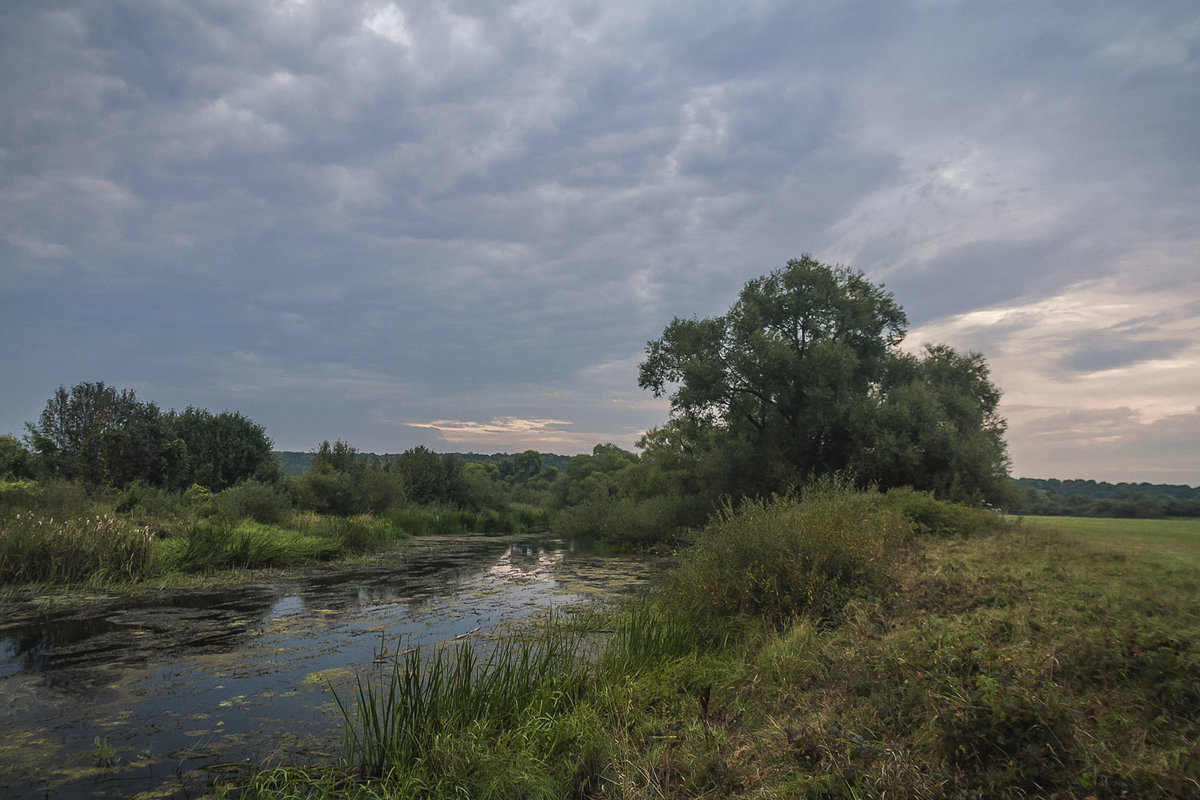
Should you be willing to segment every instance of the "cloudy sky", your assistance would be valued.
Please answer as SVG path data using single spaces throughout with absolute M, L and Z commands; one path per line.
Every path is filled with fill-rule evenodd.
M 910 317 L 909 345 L 937 341 L 984 353 L 1003 392 L 1015 476 L 1200 484 L 1200 6 L 1192 0 L 985 3 L 948 0 L 747 2 L 218 0 L 72 2 L 3 0 L 0 4 L 0 433 L 22 434 L 57 386 L 101 380 L 164 406 L 238 410 L 264 425 L 279 449 L 310 450 L 338 437 L 365 451 L 396 452 L 421 443 L 439 450 L 583 452 L 602 440 L 631 446 L 641 431 L 665 421 L 668 407 L 635 386 L 642 349 L 675 316 L 723 314 L 743 283 L 805 253 L 861 270 L 893 292 Z

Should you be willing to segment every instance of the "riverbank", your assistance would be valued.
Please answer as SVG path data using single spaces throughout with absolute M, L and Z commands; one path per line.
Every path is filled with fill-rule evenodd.
M 548 631 L 553 647 L 563 648 L 579 632 L 606 639 L 598 657 L 551 663 L 543 680 L 528 682 L 518 703 L 510 698 L 496 714 L 482 711 L 454 718 L 391 759 L 367 758 L 352 745 L 342 766 L 274 770 L 217 792 L 227 798 L 339 797 L 854 798 L 881 797 L 1194 797 L 1200 795 L 1200 639 L 1200 525 L 1188 534 L 1127 533 L 1101 542 L 1047 525 L 963 516 L 975 524 L 893 543 L 886 551 L 871 550 L 878 537 L 853 535 L 865 520 L 885 540 L 891 535 L 875 504 L 855 502 L 834 508 L 846 525 L 827 549 L 829 529 L 796 510 L 759 506 L 756 519 L 734 518 L 703 536 L 700 547 L 723 557 L 685 561 L 675 580 L 648 606 Z M 820 551 L 784 587 L 771 560 L 752 556 L 725 535 L 752 529 L 797 532 L 791 566 Z M 390 704 L 377 692 L 347 711 L 360 743 L 383 712 L 421 698 L 400 688 Z M 836 610 L 806 590 L 821 584 L 845 593 Z M 738 598 L 705 582 L 709 569 L 747 591 Z M 763 535 L 750 548 L 779 542 Z M 773 612 L 798 603 L 792 615 Z M 869 569 L 885 555 L 886 569 Z
M 104 495 L 89 495 L 78 485 L 57 483 L 39 484 L 30 481 L 0 484 L 0 592 L 75 593 L 81 590 L 136 591 L 153 584 L 181 588 L 199 583 L 237 581 L 236 573 L 245 571 L 245 581 L 253 581 L 257 571 L 296 567 L 351 558 L 414 536 L 463 533 L 498 535 L 546 530 L 551 514 L 543 509 L 514 503 L 504 510 L 471 511 L 437 506 L 406 506 L 390 509 L 386 515 L 335 515 L 285 507 L 282 497 L 263 486 L 237 486 L 219 495 L 130 491 L 140 501 L 131 505 Z

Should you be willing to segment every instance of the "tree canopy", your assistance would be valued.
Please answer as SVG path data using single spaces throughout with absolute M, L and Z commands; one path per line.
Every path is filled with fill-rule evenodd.
M 768 275 L 748 282 L 727 314 L 710 319 L 674 318 L 659 339 L 648 342 L 638 385 L 671 400 L 672 421 L 643 440 L 660 462 L 671 462 L 670 449 L 681 450 L 721 493 L 752 494 L 775 491 L 813 476 L 843 470 L 882 487 L 907 485 L 961 500 L 993 500 L 1002 491 L 1008 463 L 1003 439 L 1004 421 L 995 414 L 1000 392 L 990 383 L 986 363 L 978 353 L 962 355 L 945 345 L 930 346 L 919 356 L 900 351 L 908 318 L 889 292 L 846 267 L 824 265 L 807 255 Z
M 99 382 L 83 382 L 69 389 L 60 386 L 47 403 L 37 423 L 27 423 L 27 439 L 46 473 L 95 486 L 123 487 L 135 481 L 162 488 L 184 488 L 196 482 L 215 492 L 249 478 L 273 479 L 279 476 L 278 466 L 263 428 L 237 412 L 214 413 L 190 407 L 182 412 L 161 412 L 154 403 L 139 401 L 133 390 L 119 390 Z

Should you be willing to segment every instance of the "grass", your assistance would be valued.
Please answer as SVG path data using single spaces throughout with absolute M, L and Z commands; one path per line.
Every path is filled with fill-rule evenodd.
M 852 492 L 834 482 L 806 489 L 803 499 L 794 496 L 745 501 L 738 509 L 727 508 L 700 534 L 680 568 L 673 573 L 666 589 L 666 601 L 687 614 L 752 615 L 779 624 L 803 612 L 824 615 L 836 612 L 855 592 L 879 590 L 892 560 L 912 534 L 912 523 L 902 514 L 900 506 L 876 492 Z
M 158 571 L 156 544 L 151 530 L 107 514 L 62 520 L 30 512 L 17 512 L 0 523 L 0 583 L 80 583 L 97 584 L 135 580 Z
M 715 522 L 660 596 L 608 615 L 593 614 L 549 628 L 549 642 L 577 636 L 593 645 L 559 661 L 510 654 L 495 672 L 470 650 L 407 658 L 384 684 L 363 685 L 347 710 L 348 744 L 346 761 L 320 770 L 271 769 L 244 785 L 221 787 L 226 797 L 891 798 L 1200 797 L 1200 556 L 1185 525 L 1106 521 L 998 524 L 993 516 L 951 508 L 933 516 L 958 519 L 956 530 L 910 512 L 925 500 L 833 494 L 748 506 Z M 724 564 L 739 593 L 732 602 L 695 579 Z M 903 508 L 908 530 L 926 530 L 914 539 L 894 527 L 896 507 Z M 833 599 L 810 602 L 808 586 L 831 591 Z M 535 653 L 546 644 L 523 642 L 506 652 Z M 808 565 L 789 572 L 783 560 Z
M 89 496 L 80 486 L 64 482 L 0 481 L 0 586 L 85 586 L 115 588 L 146 581 L 178 581 L 183 577 L 227 571 L 284 568 L 365 553 L 416 534 L 515 533 L 548 528 L 550 511 L 517 503 L 506 509 L 476 512 L 450 508 L 417 506 L 395 510 L 382 517 L 369 515 L 339 516 L 292 509 L 283 496 L 270 486 L 249 481 L 214 495 L 197 485 L 182 494 L 138 485 Z
M 1076 536 L 1092 545 L 1114 547 L 1127 551 L 1131 549 L 1146 553 L 1155 552 L 1166 555 L 1173 554 L 1188 558 L 1200 558 L 1200 519 L 1144 519 L 1081 517 L 1024 517 L 1024 524 L 1028 526 L 1034 525 Z
M 411 535 L 440 535 L 477 532 L 498 534 L 511 533 L 521 533 L 548 527 L 550 514 L 547 510 L 515 503 L 510 509 L 500 511 L 496 510 L 474 511 L 434 506 L 417 506 L 394 510 L 386 514 L 386 519 L 393 525 Z
M 363 777 L 378 778 L 397 768 L 418 765 L 451 734 L 501 735 L 507 730 L 520 730 L 523 721 L 542 719 L 567 707 L 577 693 L 584 674 L 577 666 L 578 638 L 561 629 L 534 641 L 505 640 L 481 655 L 470 641 L 453 648 L 435 648 L 430 655 L 415 647 L 399 656 L 387 680 L 377 685 L 360 679 L 354 695 L 352 712 L 339 697 L 337 702 L 347 719 L 344 759 Z

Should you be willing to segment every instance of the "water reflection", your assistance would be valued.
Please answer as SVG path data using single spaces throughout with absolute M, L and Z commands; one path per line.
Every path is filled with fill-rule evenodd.
M 339 750 L 339 717 L 329 687 L 350 687 L 356 675 L 378 673 L 378 652 L 446 640 L 477 629 L 483 631 L 542 612 L 637 588 L 659 570 L 654 563 L 626 557 L 610 557 L 554 540 L 442 537 L 417 540 L 354 569 L 327 564 L 269 585 L 155 596 L 134 602 L 108 602 L 47 615 L 16 606 L 5 610 L 0 628 L 0 734 L 22 746 L 0 749 L 1 797 L 120 797 L 149 790 L 195 796 L 197 787 L 211 780 L 204 766 L 241 760 L 297 763 Z M 115 770 L 97 770 L 92 753 L 98 736 L 116 747 L 123 764 Z

